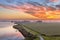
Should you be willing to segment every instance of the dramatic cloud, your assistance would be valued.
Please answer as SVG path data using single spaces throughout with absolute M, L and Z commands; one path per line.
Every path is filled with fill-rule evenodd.
M 21 0 L 21 1 L 20 0 L 0 0 L 0 7 L 7 8 L 7 9 L 13 9 L 14 10 L 22 11 L 37 17 L 42 18 L 42 19 L 46 19 L 47 18 L 47 19 L 57 19 L 58 18 L 60 19 L 59 17 L 60 17 L 60 14 L 59 13 L 60 13 L 60 7 L 59 4 L 60 4 L 60 1 L 59 0 L 43 0 L 43 1 L 42 0 L 37 0 L 36 2 L 35 0 L 29 0 L 29 1 L 28 0 Z M 59 16 L 57 17 L 57 14 L 59 14 Z M 47 15 L 47 14 L 49 14 Z M 57 12 L 56 11 L 57 11 Z M 58 13 L 57 12 L 58 12 Z M 57 13 L 57 14 L 56 14 Z M 48 16 L 49 15 L 49 16 Z M 54 16 L 53 15 L 54 15 Z M 55 17 L 55 18 L 54 18 Z

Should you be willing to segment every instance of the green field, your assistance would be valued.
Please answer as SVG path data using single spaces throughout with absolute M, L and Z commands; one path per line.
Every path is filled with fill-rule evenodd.
M 60 40 L 60 36 L 59 36 L 56 37 L 51 35 L 60 35 L 60 23 L 41 23 L 37 22 L 39 23 L 21 23 L 24 25 L 29 29 L 36 31 L 37 32 L 41 34 L 39 35 L 44 34 L 45 36 L 42 35 L 44 39 L 45 40 Z M 28 30 L 30 32 L 35 34 L 37 34 L 33 32 Z
M 27 31 L 35 35 L 41 35 L 44 39 L 45 40 L 60 40 L 60 23 L 48 23 L 36 22 L 26 22 L 24 23 L 20 23 Z M 57 35 L 57 36 L 56 37 L 56 35 Z
M 48 35 L 60 35 L 60 23 L 38 23 L 40 22 L 36 23 L 31 23 L 27 22 L 29 23 L 21 23 L 26 26 L 27 26 L 27 27 L 32 29 L 40 33 Z
M 60 37 L 49 37 L 43 36 L 44 40 L 60 40 Z

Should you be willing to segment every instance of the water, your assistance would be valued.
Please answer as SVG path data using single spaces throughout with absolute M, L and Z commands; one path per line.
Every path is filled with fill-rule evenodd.
M 17 31 L 16 32 L 16 28 L 15 30 L 12 26 L 16 24 L 9 22 L 0 22 L 0 40 L 20 40 L 24 39 L 21 33 Z

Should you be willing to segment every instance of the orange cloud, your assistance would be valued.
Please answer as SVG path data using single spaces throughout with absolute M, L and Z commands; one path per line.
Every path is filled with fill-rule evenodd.
M 38 17 L 39 19 L 46 20 L 56 20 L 56 19 L 60 20 L 60 10 L 58 10 L 52 7 L 48 7 L 40 6 L 34 6 L 30 4 L 27 5 L 26 3 L 25 5 L 21 7 L 21 10 L 34 16 Z
M 9 17 L 8 14 L 7 15 L 5 15 L 7 19 L 42 19 L 42 20 L 55 20 L 57 19 L 60 20 L 60 10 L 57 10 L 56 8 L 50 7 L 48 5 L 46 8 L 45 6 L 35 6 L 31 4 L 28 4 L 26 3 L 26 4 L 20 6 L 18 6 L 16 8 L 12 8 L 12 9 L 16 9 L 17 11 L 21 11 L 19 13 L 15 13 L 15 14 L 9 14 Z M 2 16 L 0 16 L 1 17 L 1 19 L 5 19 Z M 51 1 L 58 1 L 58 0 L 51 0 Z M 6 8 L 7 8 L 7 7 Z M 9 7 L 10 8 L 10 7 Z M 7 17 L 8 17 L 8 18 Z
M 6 10 L 2 9 L 4 10 L 0 11 L 0 19 L 26 19 L 24 20 L 33 19 L 38 19 L 38 18 L 31 15 L 22 11 L 13 10 L 5 9 Z M 4 12 L 3 13 L 3 11 L 4 11 Z

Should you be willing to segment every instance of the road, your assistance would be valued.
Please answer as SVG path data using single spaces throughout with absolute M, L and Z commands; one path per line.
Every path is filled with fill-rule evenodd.
M 40 34 L 40 40 L 44 40 L 44 39 Z

